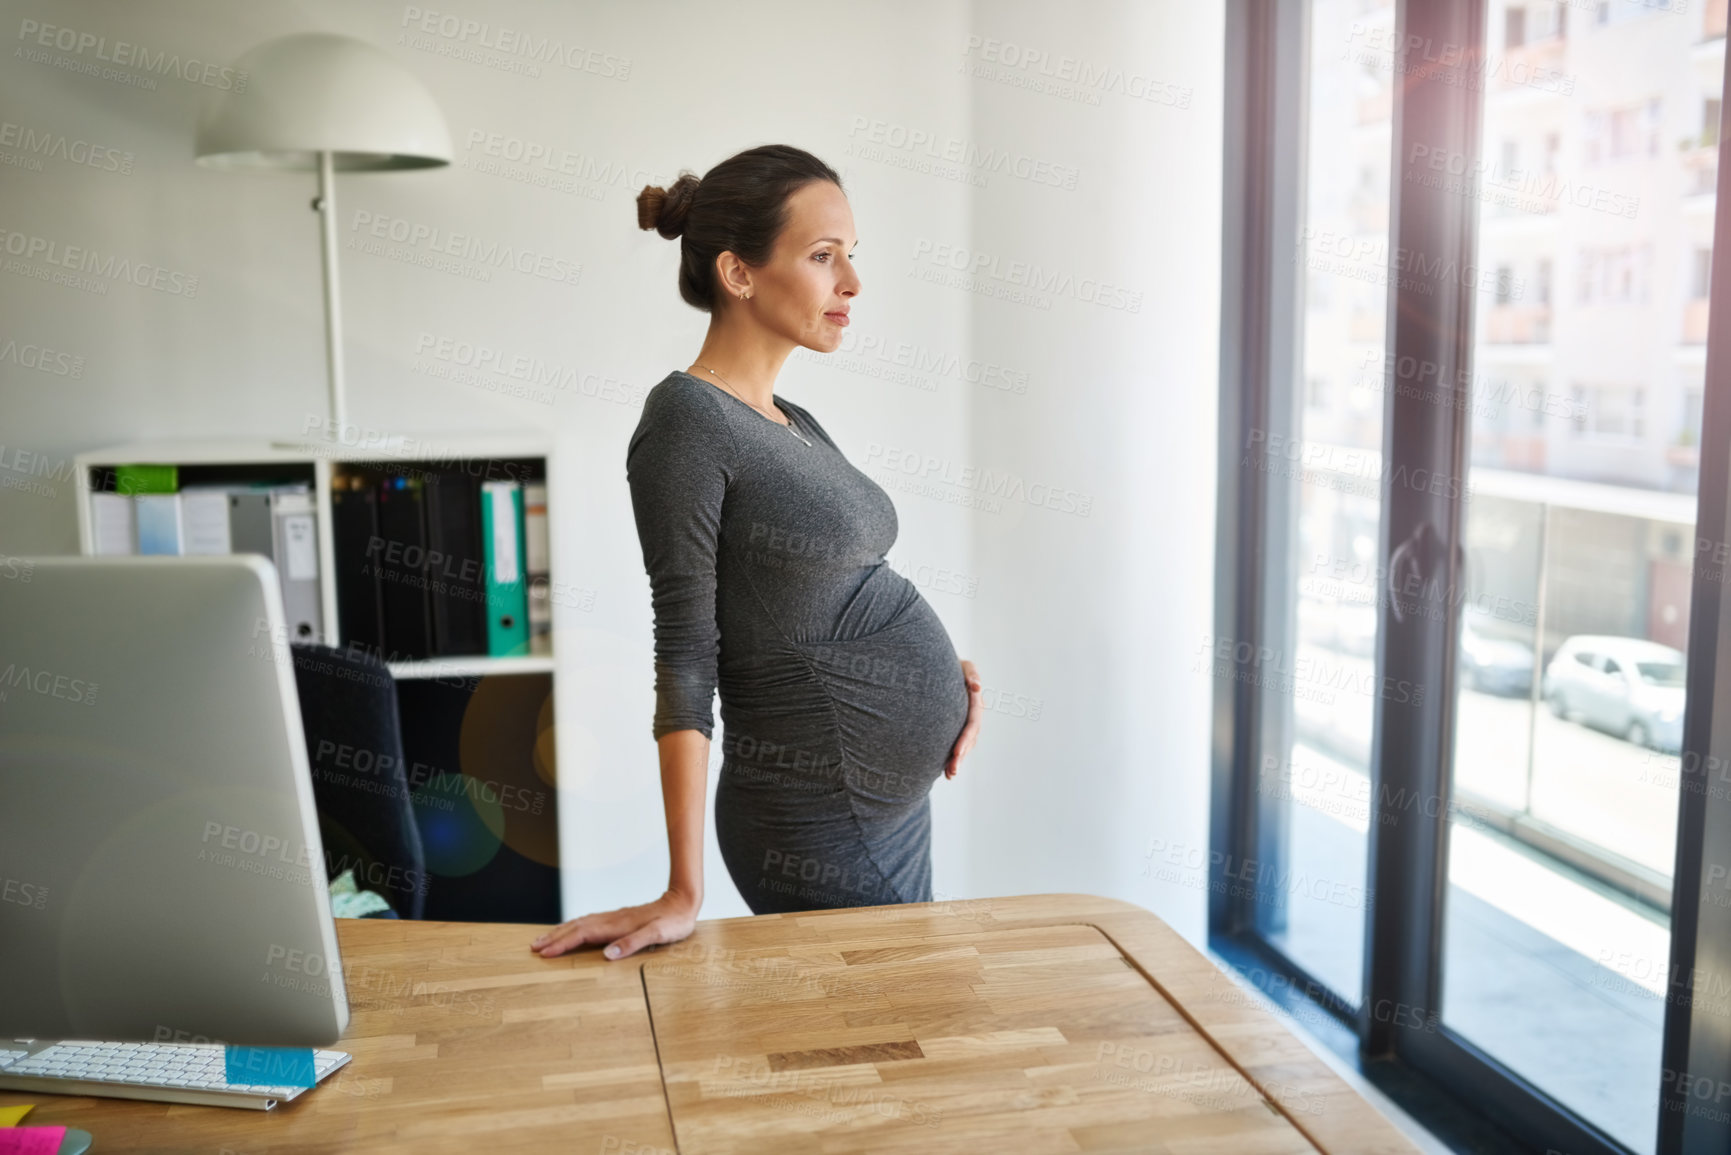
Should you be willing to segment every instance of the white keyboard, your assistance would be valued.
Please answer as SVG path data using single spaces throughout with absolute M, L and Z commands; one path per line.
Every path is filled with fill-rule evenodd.
M 116 1043 L 74 1040 L 49 1041 L 21 1040 L 0 1042 L 0 1090 L 86 1095 L 265 1109 L 298 1096 L 307 1087 L 229 1083 L 226 1078 L 225 1047 L 219 1044 Z M 315 1050 L 313 1068 L 315 1084 L 350 1060 L 348 1052 Z

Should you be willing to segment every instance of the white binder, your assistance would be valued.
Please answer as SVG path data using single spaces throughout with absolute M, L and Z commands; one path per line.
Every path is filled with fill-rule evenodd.
M 134 498 L 130 495 L 113 492 L 95 492 L 90 495 L 93 554 L 101 555 L 129 555 L 137 552 Z
M 278 491 L 271 494 L 271 508 L 273 559 L 279 575 L 289 642 L 324 642 L 320 597 L 316 512 L 312 495 L 308 493 Z

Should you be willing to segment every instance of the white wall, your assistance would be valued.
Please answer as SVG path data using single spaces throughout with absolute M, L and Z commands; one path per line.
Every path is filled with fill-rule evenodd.
M 1206 843 L 1208 679 L 1190 668 L 1210 617 L 1220 182 L 1221 5 L 1172 1 L 859 5 L 497 2 L 460 7 L 311 0 L 295 5 L 0 0 L 0 27 L 11 42 L 0 85 L 0 552 L 75 552 L 70 455 L 84 449 L 146 437 L 296 435 L 325 410 L 319 259 L 310 174 L 208 172 L 190 161 L 200 101 L 218 94 L 186 60 L 226 65 L 259 40 L 308 29 L 345 33 L 383 46 L 431 86 L 452 128 L 459 163 L 437 171 L 339 176 L 343 307 L 352 422 L 411 435 L 534 427 L 558 438 L 556 575 L 593 608 L 560 608 L 556 641 L 561 822 L 567 914 L 647 900 L 665 882 L 665 847 L 655 758 L 649 599 L 624 479 L 623 450 L 644 390 L 696 354 L 707 319 L 677 300 L 677 245 L 635 228 L 634 193 L 762 142 L 797 143 L 840 171 L 855 208 L 863 289 L 843 353 L 792 357 L 777 391 L 814 409 L 853 460 L 890 489 L 902 527 L 890 560 L 921 584 L 964 655 L 978 663 L 994 708 L 958 780 L 934 786 L 936 887 L 942 897 L 1087 890 L 1147 904 L 1194 940 L 1203 934 L 1203 894 L 1140 875 L 1150 841 Z M 504 267 L 427 268 L 428 244 L 399 255 L 349 246 L 386 217 L 581 268 L 572 285 Z M 596 53 L 594 70 L 542 62 L 413 27 L 424 10 L 525 32 Z M 460 384 L 428 350 L 448 341 L 484 345 L 560 368 L 572 387 L 513 397 L 513 378 L 484 370 Z M 51 259 L 17 250 L 46 243 L 162 267 L 172 291 L 96 276 L 104 291 L 40 279 Z M 547 148 L 573 175 L 508 160 L 486 172 L 488 134 Z M 710 827 L 705 918 L 747 913 L 717 855 Z M 69 51 L 38 46 L 33 22 L 71 30 Z

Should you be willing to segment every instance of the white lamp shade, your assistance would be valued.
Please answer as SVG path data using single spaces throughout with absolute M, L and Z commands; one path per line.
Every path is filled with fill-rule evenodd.
M 245 75 L 244 89 L 213 92 L 200 117 L 194 153 L 199 164 L 217 168 L 259 167 L 298 170 L 317 169 L 319 152 L 330 151 L 334 170 L 408 169 L 450 164 L 452 148 L 447 125 L 433 97 L 420 80 L 382 50 L 358 39 L 326 33 L 306 33 L 275 39 L 251 48 L 233 63 L 237 73 Z

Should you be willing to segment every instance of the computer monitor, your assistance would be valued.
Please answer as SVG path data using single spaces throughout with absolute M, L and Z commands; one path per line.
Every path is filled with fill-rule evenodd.
M 262 555 L 15 558 L 0 566 L 0 1037 L 321 1046 L 337 1041 L 349 1017 L 286 628 L 274 568 Z

